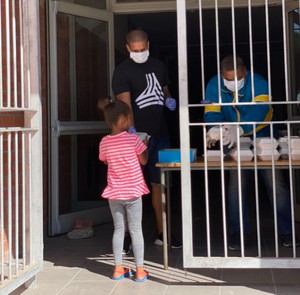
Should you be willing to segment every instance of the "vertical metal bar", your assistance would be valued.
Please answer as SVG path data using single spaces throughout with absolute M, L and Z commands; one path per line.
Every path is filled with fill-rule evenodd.
M 20 82 L 21 88 L 20 86 L 21 101 L 20 105 L 22 109 L 23 108 L 25 107 L 25 103 L 24 92 L 25 91 L 24 86 L 24 55 L 23 32 L 23 16 L 22 1 L 19 1 L 19 21 L 20 33 L 19 37 L 20 41 L 19 40 L 20 46 L 19 54 L 20 56 Z
M 3 133 L 0 132 L 0 220 L 1 246 L 1 271 L 0 275 L 1 277 L 0 281 L 2 285 L 4 281 L 4 207 L 3 209 L 4 203 L 4 199 L 3 201 L 4 195 L 4 186 L 3 188 L 4 183 L 3 178 L 4 178 L 3 171 Z
M 241 257 L 245 257 L 244 232 L 243 212 L 243 198 L 241 173 L 242 173 L 241 165 L 240 148 L 240 140 L 238 140 L 237 144 L 238 144 L 237 148 L 238 152 L 238 191 L 239 207 L 239 211 L 240 227 L 240 231 L 241 251 Z M 239 125 L 235 125 L 237 126 L 236 130 L 237 134 L 237 138 L 239 138 L 239 128 L 238 130 Z
M 294 219 L 295 221 L 294 206 L 294 199 L 293 180 L 292 162 L 291 153 L 291 146 L 290 142 L 291 134 L 290 122 L 287 122 L 287 134 L 289 141 L 288 139 L 288 144 L 289 164 L 289 170 L 290 190 L 290 194 L 291 214 L 291 219 L 292 231 L 293 251 L 293 258 L 296 258 L 296 243 L 295 226 Z
M 7 81 L 7 107 L 10 108 L 11 106 L 11 76 L 10 59 L 11 61 L 10 52 L 10 24 L 9 19 L 10 21 L 9 4 L 9 0 L 6 0 L 5 2 L 6 28 L 6 56 L 7 68 L 6 66 L 7 72 L 7 77 L 6 75 Z
M 273 142 L 274 138 L 273 129 L 274 127 L 272 122 L 270 122 L 270 137 L 272 140 L 272 172 L 273 192 L 273 211 L 274 221 L 275 241 L 275 254 L 277 258 L 279 257 L 278 240 L 278 225 L 277 210 L 277 206 L 276 187 L 275 169 L 274 150 Z
M 268 4 L 268 0 L 265 0 L 265 6 L 266 24 L 266 33 L 267 55 L 267 59 L 268 77 L 268 84 L 269 96 L 271 102 L 272 100 L 271 83 L 271 74 L 270 57 L 270 42 L 269 25 L 269 17 Z
M 215 0 L 215 16 L 216 34 L 216 40 L 217 66 L 218 84 L 218 100 L 220 104 L 222 102 L 221 93 L 221 85 L 220 81 L 221 77 L 220 68 L 220 50 L 219 33 L 219 23 L 218 6 L 218 0 Z
M 203 25 L 202 8 L 202 0 L 199 0 L 199 15 L 200 33 L 200 48 L 201 66 L 201 71 L 202 89 L 202 94 L 203 100 L 205 97 L 205 80 L 204 63 L 204 51 L 203 34 Z
M 205 206 L 206 220 L 206 224 L 207 242 L 207 257 L 211 257 L 211 239 L 210 222 L 210 218 L 209 201 L 208 184 L 208 174 L 205 175 L 206 178 L 207 186 L 206 185 L 207 191 L 205 195 Z
M 253 43 L 252 26 L 252 13 L 251 0 L 248 0 L 248 12 L 249 30 L 249 38 L 250 56 L 250 67 L 251 81 L 252 81 L 251 85 L 252 101 L 253 101 L 255 95 L 254 92 L 254 74 L 253 57 Z
M 226 219 L 227 221 L 226 214 L 226 202 L 225 195 L 226 197 L 225 188 L 225 175 L 224 160 L 223 153 L 224 155 L 223 138 L 223 129 L 220 125 L 220 131 L 221 145 L 220 143 L 221 151 L 221 181 L 222 201 L 222 214 L 223 226 L 224 246 L 224 256 L 227 257 L 228 257 L 227 236 L 227 224 Z
M 235 26 L 235 1 L 233 0 L 231 0 L 231 4 L 232 22 L 232 31 L 233 49 L 234 64 L 235 80 L 235 94 L 236 98 L 235 103 L 237 104 L 239 100 L 238 95 L 237 78 L 237 73 L 236 56 L 236 36 L 235 31 L 236 33 Z
M 180 117 L 180 138 L 181 160 L 181 181 L 182 203 L 182 214 L 183 234 L 185 238 L 183 240 L 184 253 L 183 258 L 183 264 L 186 265 L 187 260 L 192 258 L 192 221 L 191 210 L 192 206 L 191 201 L 191 176 L 190 153 L 189 119 L 188 92 L 187 56 L 187 42 L 186 35 L 187 37 L 186 22 L 186 5 L 185 1 L 176 1 L 177 15 L 177 40 L 181 40 L 178 44 L 178 76 L 180 104 L 179 103 Z
M 15 263 L 16 274 L 19 270 L 19 160 L 18 162 L 19 156 L 19 152 L 18 143 L 19 145 L 18 136 L 18 132 L 15 132 Z
M 7 141 L 7 164 L 8 174 L 7 179 L 8 199 L 8 227 L 7 225 L 8 231 L 8 241 L 9 241 L 8 245 L 8 249 L 9 253 L 8 254 L 9 258 L 8 269 L 8 279 L 11 279 L 12 273 L 12 185 L 11 164 L 11 132 L 8 132 Z
M 12 43 L 13 51 L 12 49 L 13 55 L 13 77 L 14 95 L 14 107 L 16 108 L 18 107 L 18 103 L 17 99 L 18 99 L 17 87 L 18 83 L 17 78 L 17 63 L 16 44 L 16 24 L 15 5 L 15 1 L 11 1 L 12 5 Z
M 289 74 L 288 73 L 288 54 L 287 45 L 286 18 L 286 13 L 285 2 L 287 1 L 282 0 L 282 15 L 283 33 L 283 37 L 284 55 L 284 60 L 285 78 L 285 89 L 286 101 L 290 101 L 290 93 L 289 89 L 290 89 L 288 81 Z
M 256 124 L 253 124 L 253 136 L 254 156 L 254 169 L 255 189 L 255 199 L 256 217 L 257 237 L 258 253 L 258 257 L 261 257 L 262 253 L 261 252 L 261 240 L 260 223 L 260 219 L 259 200 L 258 181 L 258 176 L 257 161 L 256 142 Z
M 204 174 L 205 180 L 204 178 L 205 184 L 205 212 L 209 214 L 209 205 L 208 207 L 209 193 L 208 175 L 208 171 L 207 152 L 207 145 L 206 136 L 207 130 L 206 126 L 208 125 L 204 125 L 203 130 L 204 151 L 204 168 L 205 166 Z M 209 218 L 206 216 L 207 232 L 207 256 L 210 257 L 211 255 L 210 239 L 210 235 Z
M 31 222 L 32 216 L 32 209 L 31 211 L 32 205 L 31 207 L 32 201 L 32 136 L 31 132 L 27 132 L 28 140 L 28 168 L 27 176 L 28 178 L 28 197 L 26 203 L 26 213 L 28 214 L 27 219 L 28 227 L 30 228 L 32 224 Z M 33 238 L 32 237 L 33 232 L 32 231 L 28 231 L 28 237 L 27 235 L 28 242 L 27 253 L 28 259 L 28 263 L 30 263 L 34 260 L 31 259 L 33 258 L 32 254 L 34 245 L 32 245 Z
M 0 21 L 0 108 L 3 108 L 3 68 L 2 64 L 3 64 L 2 48 L 2 21 Z M 2 16 L 2 5 L 0 5 L 0 16 Z
M 30 55 L 30 49 L 29 51 L 30 43 L 29 37 L 30 33 L 29 30 L 24 30 L 23 42 L 25 50 L 26 56 L 24 56 L 25 68 L 25 74 L 26 72 L 25 80 L 25 84 L 24 89 L 26 90 L 25 93 L 25 99 L 26 107 L 30 108 L 31 106 L 31 97 L 30 92 L 31 78 L 30 65 L 28 62 L 31 60 Z M 29 10 L 28 3 L 29 2 L 25 1 L 23 3 L 23 17 L 25 21 L 29 19 L 28 10 Z M 22 24 L 25 26 L 27 25 Z
M 22 244 L 23 264 L 23 268 L 24 270 L 27 263 L 26 250 L 26 218 L 25 220 L 26 212 L 26 179 L 25 175 L 26 175 L 25 169 L 26 165 L 25 160 L 26 160 L 25 151 L 25 133 L 26 132 L 22 131 L 22 140 L 21 138 L 22 144 L 21 142 L 22 148 Z

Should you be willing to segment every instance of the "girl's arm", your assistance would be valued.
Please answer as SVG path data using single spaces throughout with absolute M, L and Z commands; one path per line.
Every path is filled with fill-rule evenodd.
M 149 140 L 147 138 L 143 141 L 146 146 L 146 149 L 140 154 L 138 154 L 138 159 L 140 163 L 140 164 L 145 165 L 147 164 L 148 160 L 148 146 L 147 148 Z

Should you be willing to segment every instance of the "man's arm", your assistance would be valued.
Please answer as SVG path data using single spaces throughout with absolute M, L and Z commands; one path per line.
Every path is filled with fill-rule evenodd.
M 210 123 L 224 122 L 224 119 L 221 106 L 217 105 L 219 101 L 218 94 L 219 96 L 218 89 L 218 82 L 217 77 L 213 77 L 209 82 L 206 88 L 205 99 L 210 101 L 214 103 L 206 106 L 204 112 L 204 121 Z
M 117 95 L 116 94 L 116 99 L 122 101 L 128 105 L 130 107 L 131 111 L 131 121 L 130 126 L 134 126 L 134 119 L 132 111 L 131 101 L 131 97 L 130 92 L 124 92 L 122 93 L 121 93 Z
M 170 97 L 171 97 L 171 94 L 168 86 L 167 85 L 163 87 L 163 91 L 164 95 L 165 98 Z

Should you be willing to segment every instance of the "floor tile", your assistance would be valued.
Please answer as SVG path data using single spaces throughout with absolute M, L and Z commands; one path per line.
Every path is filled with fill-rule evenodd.
M 275 295 L 275 290 L 272 284 L 253 284 L 247 285 L 242 284 L 244 285 L 231 285 L 221 286 L 221 288 L 220 295 L 270 295 L 274 294 Z
M 298 283 L 292 284 L 276 284 L 276 295 L 299 295 L 300 293 L 300 285 L 299 280 L 298 278 Z
M 222 279 L 224 282 L 236 284 L 239 283 L 253 284 L 268 283 L 272 284 L 273 280 L 271 272 L 269 269 L 225 269 L 224 271 L 223 269 Z

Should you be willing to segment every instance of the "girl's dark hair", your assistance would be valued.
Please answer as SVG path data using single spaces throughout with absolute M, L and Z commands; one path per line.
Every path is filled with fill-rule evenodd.
M 121 101 L 117 100 L 113 100 L 109 97 L 101 97 L 98 101 L 97 105 L 98 109 L 99 109 L 103 112 L 106 123 L 110 126 L 115 125 L 118 121 L 121 115 L 122 116 L 129 116 L 131 113 L 130 107 L 125 103 Z

